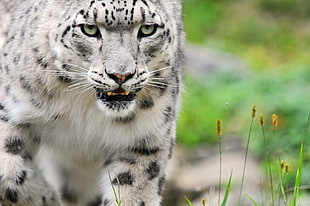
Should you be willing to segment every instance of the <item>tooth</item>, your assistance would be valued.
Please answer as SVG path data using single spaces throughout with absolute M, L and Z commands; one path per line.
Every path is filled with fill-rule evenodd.
M 128 96 L 126 95 L 129 95 L 130 92 L 129 91 L 125 91 L 124 94 L 124 95 Z
M 107 94 L 108 96 L 112 96 L 113 94 L 113 92 L 108 92 Z

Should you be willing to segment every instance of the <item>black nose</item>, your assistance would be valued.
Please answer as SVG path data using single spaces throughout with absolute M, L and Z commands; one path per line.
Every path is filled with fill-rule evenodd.
M 109 77 L 109 78 L 113 79 L 116 83 L 121 84 L 122 84 L 133 77 L 135 73 L 136 72 L 132 73 L 121 73 L 123 74 L 117 73 L 108 73 L 106 70 L 106 72 Z

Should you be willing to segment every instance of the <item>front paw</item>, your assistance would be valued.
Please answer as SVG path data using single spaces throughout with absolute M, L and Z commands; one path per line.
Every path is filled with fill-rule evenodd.
M 43 205 L 50 206 L 60 206 L 60 204 L 55 193 L 51 189 L 45 182 L 38 171 L 34 170 L 28 162 L 19 156 L 7 156 L 4 160 L 3 155 L 0 159 L 0 206 L 39 206 Z

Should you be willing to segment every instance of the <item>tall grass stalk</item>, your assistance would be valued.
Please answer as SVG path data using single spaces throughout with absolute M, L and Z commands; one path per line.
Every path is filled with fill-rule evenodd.
M 283 197 L 284 205 L 285 206 L 287 205 L 287 199 L 284 187 L 285 182 L 286 184 L 286 178 L 284 182 L 283 177 L 285 165 L 285 163 L 282 159 L 280 162 L 280 177 L 279 179 L 280 189 Z M 280 205 L 280 200 L 279 203 Z
M 296 174 L 296 178 L 295 182 L 293 198 L 293 202 L 292 206 L 296 206 L 297 204 L 297 199 L 299 195 L 299 192 L 302 174 L 303 158 L 303 152 L 304 146 L 304 142 L 301 143 L 299 158 L 298 166 Z
M 264 125 L 265 121 L 264 119 L 264 115 L 261 114 L 260 117 L 260 123 L 262 131 L 263 138 L 264 142 L 264 152 L 266 156 L 268 174 L 269 173 L 270 184 L 271 196 L 272 206 L 274 206 L 275 200 L 274 196 L 273 181 L 271 169 L 270 160 L 269 151 L 267 145 L 265 132 Z
M 245 156 L 243 170 L 241 183 L 240 187 L 240 191 L 238 201 L 238 206 L 240 206 L 241 200 L 241 196 L 243 189 L 244 180 L 246 167 L 248 154 L 249 145 L 252 131 L 253 123 L 256 115 L 257 105 L 253 105 L 252 110 L 252 116 L 249 132 L 247 140 L 247 142 Z
M 221 120 L 217 120 L 217 132 L 219 143 L 219 162 L 220 160 L 219 165 L 219 179 L 218 188 L 219 192 L 218 197 L 218 205 L 220 205 L 221 189 L 222 172 L 222 122 Z

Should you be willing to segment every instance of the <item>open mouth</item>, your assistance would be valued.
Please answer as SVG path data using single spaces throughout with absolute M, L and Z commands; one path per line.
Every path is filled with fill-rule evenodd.
M 125 89 L 119 88 L 113 91 L 105 92 L 102 90 L 98 88 L 95 88 L 96 92 L 96 94 L 97 98 L 104 102 L 116 102 L 129 101 L 133 101 L 135 98 L 136 94 L 132 92 L 127 91 L 123 90 Z

